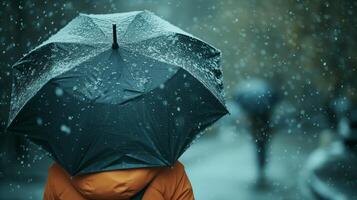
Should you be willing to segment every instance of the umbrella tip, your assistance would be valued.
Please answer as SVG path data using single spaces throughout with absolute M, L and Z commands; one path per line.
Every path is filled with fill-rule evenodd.
M 118 43 L 117 42 L 117 35 L 116 28 L 116 24 L 113 24 L 113 40 L 112 49 L 118 49 L 119 47 Z

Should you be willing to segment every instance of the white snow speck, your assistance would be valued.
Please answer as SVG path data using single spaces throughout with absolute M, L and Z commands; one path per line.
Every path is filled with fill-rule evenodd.
M 36 120 L 37 125 L 40 125 L 40 127 L 43 123 L 43 119 L 41 117 L 37 117 Z
M 70 134 L 71 132 L 71 128 L 69 126 L 62 124 L 60 128 L 61 131 L 67 134 Z

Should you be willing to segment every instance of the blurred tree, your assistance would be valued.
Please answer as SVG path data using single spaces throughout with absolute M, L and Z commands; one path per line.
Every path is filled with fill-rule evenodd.
M 237 80 L 243 80 L 256 77 L 270 80 L 276 83 L 286 99 L 292 102 L 304 114 L 299 114 L 302 120 L 319 127 L 321 125 L 312 121 L 312 116 L 323 113 L 327 118 L 335 115 L 327 108 L 332 100 L 341 96 L 356 99 L 356 61 L 357 57 L 355 48 L 356 42 L 356 2 L 351 0 L 335 1 L 307 1 L 295 0 L 287 1 L 283 0 L 271 1 L 235 1 L 231 0 L 218 7 L 220 15 L 215 16 L 219 19 L 211 21 L 212 26 L 217 27 L 218 36 L 213 35 L 214 41 L 221 41 L 217 46 L 223 50 L 224 59 L 226 84 L 229 91 L 237 84 Z
M 298 13 L 301 17 L 296 24 L 295 29 L 298 35 L 297 41 L 301 44 L 302 50 L 309 48 L 313 49 L 312 56 L 310 55 L 307 67 L 319 69 L 314 74 L 316 77 L 314 83 L 322 94 L 324 98 L 319 102 L 322 106 L 316 106 L 316 112 L 322 111 L 329 120 L 331 128 L 336 128 L 337 121 L 336 114 L 331 107 L 332 102 L 341 97 L 352 99 L 356 99 L 356 90 L 355 85 L 357 84 L 356 75 L 357 60 L 355 47 L 357 40 L 357 29 L 356 31 L 357 20 L 355 11 L 357 6 L 356 1 L 346 0 L 341 1 L 318 1 L 298 2 Z

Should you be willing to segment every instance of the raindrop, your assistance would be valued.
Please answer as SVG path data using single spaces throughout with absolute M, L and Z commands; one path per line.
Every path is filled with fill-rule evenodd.
M 43 119 L 41 117 L 37 117 L 36 119 L 36 123 L 41 126 L 43 123 Z
M 164 107 L 165 106 L 169 105 L 168 104 L 168 103 L 165 99 L 163 102 Z
M 71 132 L 71 128 L 69 126 L 62 124 L 60 128 L 61 131 L 67 134 L 70 134 Z

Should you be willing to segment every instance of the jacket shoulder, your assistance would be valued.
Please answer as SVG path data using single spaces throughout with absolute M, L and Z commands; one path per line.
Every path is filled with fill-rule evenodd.
M 152 193 L 152 195 L 156 197 L 158 194 L 162 195 L 162 199 L 183 200 L 193 200 L 193 193 L 191 185 L 189 180 L 186 174 L 183 164 L 177 161 L 172 167 L 167 167 L 162 169 L 162 170 L 149 186 L 144 196 L 143 200 L 146 200 L 145 197 L 150 197 Z M 155 199 L 153 198 L 147 198 L 150 199 Z

